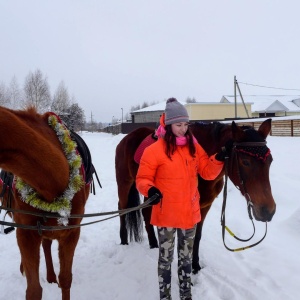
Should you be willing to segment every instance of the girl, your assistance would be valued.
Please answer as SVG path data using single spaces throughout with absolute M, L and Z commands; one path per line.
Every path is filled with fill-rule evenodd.
M 171 264 L 173 260 L 175 236 L 177 232 L 178 271 L 180 299 L 192 299 L 191 288 L 192 254 L 196 225 L 201 220 L 197 174 L 207 180 L 214 180 L 223 168 L 224 154 L 220 153 L 209 157 L 202 147 L 198 144 L 189 129 L 189 117 L 186 108 L 174 98 L 169 98 L 166 104 L 165 113 L 161 116 L 160 125 L 157 131 L 158 141 L 146 148 L 142 156 L 136 179 L 137 187 L 141 194 L 147 197 L 157 196 L 156 200 L 152 202 L 151 224 L 157 226 L 159 244 L 158 275 L 160 299 L 171 299 Z

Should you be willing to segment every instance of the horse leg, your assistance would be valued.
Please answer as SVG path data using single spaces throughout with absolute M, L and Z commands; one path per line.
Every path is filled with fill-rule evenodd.
M 64 238 L 58 240 L 60 268 L 60 272 L 58 277 L 59 281 L 59 286 L 62 291 L 62 300 L 70 300 L 70 291 L 72 283 L 72 269 L 73 259 L 76 247 L 79 239 L 80 233 L 80 227 L 75 229 L 69 229 L 68 235 Z
M 197 274 L 201 269 L 201 267 L 199 263 L 199 249 L 202 232 L 203 223 L 201 220 L 197 225 L 193 248 L 193 253 L 192 264 L 193 274 Z
M 125 215 L 121 215 L 123 216 L 120 216 L 120 233 L 121 245 L 128 245 L 128 232 L 126 226 L 126 222 Z
M 211 206 L 212 205 L 207 205 L 206 207 L 202 208 L 201 209 L 201 221 L 197 224 L 195 237 L 193 249 L 193 254 L 192 265 L 193 273 L 196 274 L 201 270 L 201 267 L 199 263 L 199 253 L 200 241 L 202 236 L 202 232 L 204 221 L 209 210 Z
M 118 186 L 118 198 L 119 196 L 118 209 L 121 210 L 127 208 L 128 202 L 128 197 L 130 189 L 132 182 L 124 181 L 119 179 Z M 128 245 L 128 233 L 126 223 L 126 216 L 121 214 L 120 219 L 120 230 L 119 232 L 121 241 L 121 245 Z
M 56 275 L 54 270 L 52 256 L 51 250 L 52 240 L 48 239 L 43 239 L 42 242 L 42 247 L 43 247 L 46 264 L 47 274 L 47 281 L 50 283 L 57 283 Z
M 147 231 L 148 239 L 150 248 L 158 248 L 158 244 L 156 236 L 154 230 L 154 226 L 150 224 L 150 221 L 151 217 L 152 207 L 147 207 L 142 210 L 142 213 L 144 218 L 146 231 Z
M 37 232 L 33 232 L 29 230 L 25 230 L 23 229 L 17 228 L 16 234 L 17 240 L 21 255 L 21 270 L 25 274 L 27 282 L 26 296 L 26 300 L 42 300 L 42 288 L 40 284 L 39 277 L 40 248 L 42 238 L 38 234 Z

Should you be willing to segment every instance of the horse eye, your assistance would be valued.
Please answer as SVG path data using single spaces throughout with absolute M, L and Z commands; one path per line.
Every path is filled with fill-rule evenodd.
M 246 166 L 250 166 L 250 161 L 246 159 L 243 159 L 242 162 L 243 165 Z

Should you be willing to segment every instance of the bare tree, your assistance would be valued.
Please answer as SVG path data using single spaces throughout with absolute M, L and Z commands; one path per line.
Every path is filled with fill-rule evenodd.
M 51 110 L 57 114 L 60 115 L 64 114 L 70 106 L 70 97 L 67 89 L 63 81 L 61 81 L 55 93 L 54 92 L 53 100 L 51 106 Z
M 141 107 L 141 108 L 145 108 L 149 106 L 147 102 L 144 101 Z
M 50 110 L 51 99 L 49 87 L 47 77 L 44 77 L 41 71 L 38 68 L 34 73 L 30 72 L 27 76 L 25 80 L 24 91 L 24 101 L 22 101 L 23 108 L 35 107 L 38 112 L 42 113 Z
M 141 109 L 141 106 L 139 105 L 135 105 L 137 106 L 131 106 L 130 112 L 131 110 L 131 112 Z
M 196 103 L 196 99 L 193 97 L 194 98 L 187 97 L 186 102 L 187 103 Z
M 20 90 L 18 82 L 16 76 L 13 76 L 13 77 L 10 83 L 8 91 L 8 95 L 10 100 L 10 106 L 12 109 L 16 109 L 20 108 L 20 104 L 22 99 L 22 91 Z
M 9 103 L 8 91 L 6 86 L 3 81 L 2 83 L 1 81 L 0 86 L 0 105 L 3 106 L 8 107 L 10 102 Z

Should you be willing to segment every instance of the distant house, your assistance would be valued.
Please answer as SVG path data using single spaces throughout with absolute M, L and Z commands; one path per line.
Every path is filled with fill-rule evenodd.
M 235 102 L 234 96 L 223 96 L 220 101 L 200 102 L 191 103 L 179 102 L 186 107 L 191 121 L 195 121 L 222 120 L 239 118 L 242 119 L 247 118 L 270 117 L 293 116 L 300 115 L 300 96 L 267 96 L 243 95 L 244 103 L 238 95 Z M 132 118 L 132 122 L 136 123 L 159 122 L 160 116 L 164 111 L 166 103 L 164 100 L 163 102 L 138 110 L 131 112 Z
M 186 107 L 190 117 L 190 120 L 199 120 L 203 121 L 214 120 L 222 120 L 235 118 L 247 118 L 251 117 L 251 107 L 252 103 L 248 102 L 244 104 L 240 102 L 236 104 L 229 102 L 226 98 L 222 97 L 221 101 L 217 102 L 206 102 L 186 103 L 185 106 Z
M 229 118 L 234 118 L 235 108 L 234 104 L 225 99 L 224 102 L 205 102 L 188 103 L 180 101 L 179 102 L 186 107 L 191 121 L 196 120 L 223 120 Z M 132 118 L 132 122 L 136 123 L 159 122 L 160 117 L 165 109 L 166 103 L 165 101 L 139 110 L 131 112 Z M 251 103 L 246 103 L 247 113 L 242 103 L 239 103 L 236 105 L 239 118 L 244 118 L 251 117 Z M 249 117 L 247 114 L 248 111 Z
M 300 115 L 300 95 L 295 96 L 273 95 L 258 96 L 256 95 L 243 95 L 244 101 L 248 101 L 252 103 L 252 114 L 251 112 L 252 117 L 272 117 L 291 116 Z M 234 96 L 223 96 L 223 101 L 227 101 L 234 104 Z M 237 102 L 241 102 L 241 98 L 237 96 Z

